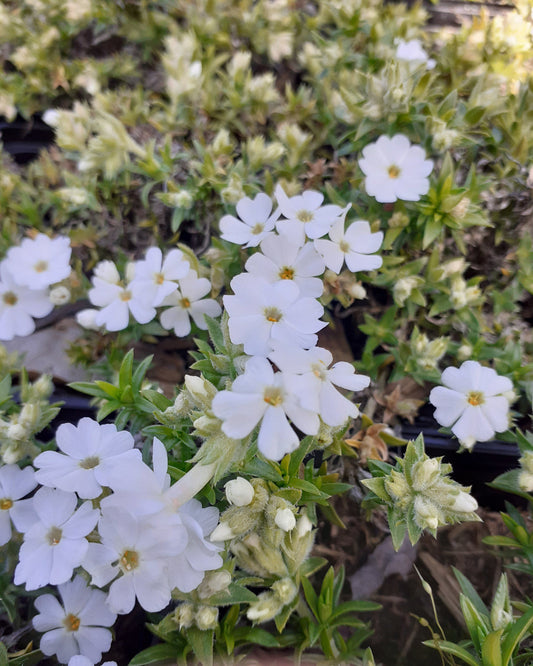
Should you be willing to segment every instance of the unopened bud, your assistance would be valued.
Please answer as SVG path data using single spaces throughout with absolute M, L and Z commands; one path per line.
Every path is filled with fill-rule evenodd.
M 222 571 L 207 572 L 201 584 L 198 586 L 197 591 L 200 599 L 206 599 L 217 593 L 227 590 L 227 589 L 231 582 L 232 578 L 231 573 L 226 570 L 220 570 Z
M 200 630 L 207 630 L 216 628 L 218 621 L 218 616 L 219 612 L 217 607 L 204 606 L 199 608 L 195 615 L 195 622 L 197 626 Z
M 71 294 L 68 288 L 64 286 L 59 286 L 54 288 L 50 291 L 49 298 L 52 304 L 58 306 L 62 305 L 70 301 Z
M 10 425 L 7 429 L 7 434 L 6 432 L 8 438 L 17 441 L 21 441 L 27 438 L 27 434 L 28 434 L 26 429 L 21 423 L 15 423 Z
M 187 603 L 182 603 L 175 609 L 174 614 L 174 620 L 177 624 L 180 629 L 186 628 L 190 628 L 192 626 L 194 619 L 194 608 L 193 604 Z
M 227 500 L 231 504 L 240 507 L 249 505 L 253 500 L 255 491 L 251 483 L 242 477 L 238 477 L 226 483 L 224 487 Z
M 87 308 L 78 312 L 75 317 L 77 322 L 80 326 L 89 330 L 98 330 L 100 327 L 96 324 L 95 320 L 98 310 L 91 308 Z
M 296 520 L 294 514 L 291 509 L 287 507 L 283 509 L 278 509 L 275 515 L 274 521 L 277 526 L 284 531 L 287 532 L 291 531 L 296 525 Z
M 453 504 L 449 508 L 454 511 L 467 513 L 475 511 L 478 507 L 478 504 L 474 497 L 463 491 L 460 491 L 458 495 L 455 498 Z
M 313 524 L 305 513 L 300 516 L 297 522 L 297 534 L 300 538 L 304 536 L 313 529 Z
M 227 523 L 223 522 L 220 522 L 210 535 L 210 540 L 214 542 L 219 541 L 223 541 L 230 540 L 236 536 Z

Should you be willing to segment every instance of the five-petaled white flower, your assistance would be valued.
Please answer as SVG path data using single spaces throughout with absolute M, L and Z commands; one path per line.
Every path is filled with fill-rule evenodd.
M 32 467 L 21 468 L 15 464 L 0 466 L 0 547 L 5 544 L 11 539 L 11 520 L 19 532 L 25 532 L 37 519 L 31 499 L 21 499 L 30 493 L 37 485 Z
M 327 425 L 334 427 L 342 425 L 350 418 L 355 418 L 360 414 L 357 406 L 338 391 L 335 386 L 354 391 L 360 391 L 369 386 L 370 380 L 368 376 L 355 374 L 353 366 L 349 363 L 341 361 L 330 367 L 333 359 L 332 355 L 328 350 L 318 347 L 307 350 L 297 349 L 285 345 L 277 348 L 268 356 L 287 376 L 286 384 L 291 393 L 298 397 L 299 402 L 302 407 L 318 414 Z
M 367 194 L 376 198 L 378 202 L 389 203 L 400 199 L 408 201 L 416 201 L 429 190 L 429 181 L 428 177 L 433 168 L 433 161 L 426 159 L 425 150 L 419 146 L 411 145 L 408 138 L 400 133 L 390 138 L 383 134 L 377 141 L 366 146 L 363 150 L 359 165 L 365 176 L 365 187 Z
M 327 324 L 318 318 L 323 314 L 323 308 L 317 300 L 307 297 L 301 297 L 299 287 L 291 280 L 282 280 L 273 284 L 250 274 L 242 273 L 233 278 L 231 285 L 235 295 L 224 296 L 223 301 L 229 316 L 228 325 L 231 339 L 234 344 L 243 344 L 245 353 L 252 355 L 267 355 L 278 341 L 305 348 L 313 347 L 317 341 L 316 333 Z
M 449 427 L 465 448 L 471 449 L 477 441 L 486 441 L 492 439 L 496 432 L 504 432 L 508 427 L 509 398 L 512 394 L 513 385 L 509 378 L 498 375 L 495 370 L 483 366 L 475 361 L 465 361 L 459 368 L 451 367 L 444 369 L 441 380 L 444 385 L 433 388 L 428 399 L 436 408 L 434 417 L 442 426 Z
M 46 289 L 31 289 L 16 283 L 10 271 L 5 260 L 0 263 L 0 340 L 11 340 L 16 336 L 28 336 L 35 330 L 35 323 L 33 317 L 39 318 L 47 315 L 53 310 L 54 306 L 49 299 Z
M 199 278 L 195 270 L 190 270 L 186 277 L 182 278 L 178 281 L 177 289 L 167 296 L 162 302 L 161 306 L 171 306 L 160 314 L 161 325 L 168 330 L 173 329 L 176 336 L 181 337 L 187 336 L 191 330 L 190 318 L 192 318 L 197 326 L 204 331 L 208 328 L 204 316 L 216 317 L 221 314 L 221 306 L 213 299 L 204 298 L 211 289 L 211 282 L 206 278 Z
M 163 259 L 162 250 L 156 247 L 148 248 L 144 259 L 135 263 L 134 277 L 129 286 L 134 296 L 150 306 L 155 307 L 161 305 L 165 297 L 176 291 L 177 285 L 175 281 L 188 275 L 191 268 L 182 251 L 178 249 L 171 249 Z
M 101 308 L 94 316 L 94 324 L 99 327 L 103 326 L 109 331 L 117 331 L 128 327 L 130 311 L 136 321 L 142 324 L 149 323 L 155 316 L 156 312 L 154 307 L 146 304 L 144 300 L 134 296 L 130 285 L 122 286 L 120 282 L 120 276 L 113 262 L 106 261 L 96 267 L 92 280 L 93 287 L 89 290 L 88 295 L 90 302 L 94 305 Z
M 62 453 L 54 451 L 45 451 L 35 458 L 34 463 L 37 468 L 36 479 L 43 485 L 77 493 L 80 498 L 93 499 L 101 495 L 103 486 L 109 486 L 108 477 L 117 467 L 126 478 L 131 467 L 141 461 L 141 452 L 133 448 L 134 442 L 132 435 L 126 431 L 117 431 L 115 424 L 100 424 L 86 416 L 79 421 L 78 426 L 68 423 L 61 424 L 56 431 L 56 443 Z
M 383 240 L 383 232 L 372 233 L 368 221 L 358 220 L 352 223 L 345 232 L 344 227 L 344 217 L 340 217 L 333 225 L 329 232 L 330 240 L 324 239 L 318 239 L 314 241 L 315 247 L 324 260 L 327 267 L 336 273 L 340 273 L 344 261 L 351 272 L 378 269 L 382 264 L 382 256 L 371 254 L 378 250 Z
M 335 219 L 347 211 L 350 205 L 344 209 L 337 205 L 331 204 L 321 206 L 324 198 L 320 192 L 308 190 L 299 195 L 288 197 L 279 183 L 275 189 L 275 195 L 282 213 L 286 219 L 278 221 L 276 226 L 279 232 L 295 234 L 296 238 L 302 246 L 306 238 L 315 239 L 327 234 Z
M 246 270 L 253 275 L 263 278 L 272 283 L 282 280 L 293 280 L 299 287 L 301 296 L 316 298 L 321 297 L 323 290 L 323 281 L 317 277 L 324 272 L 324 262 L 311 243 L 306 243 L 302 246 L 295 238 L 286 234 L 271 235 L 261 243 L 261 252 L 257 252 L 248 259 L 245 265 Z
M 222 239 L 246 247 L 256 247 L 265 238 L 272 233 L 276 221 L 280 214 L 279 208 L 272 212 L 272 201 L 265 193 L 258 193 L 253 200 L 245 196 L 236 205 L 236 210 L 240 220 L 231 215 L 224 215 L 219 223 Z
M 48 656 L 56 655 L 59 662 L 63 664 L 78 663 L 72 659 L 78 655 L 85 657 L 91 665 L 100 661 L 103 652 L 110 649 L 112 638 L 111 631 L 106 627 L 111 627 L 116 619 L 116 614 L 110 611 L 106 603 L 106 595 L 103 591 L 90 588 L 81 576 L 76 576 L 73 580 L 59 585 L 58 589 L 63 605 L 51 594 L 40 595 L 34 602 L 39 614 L 33 618 L 33 626 L 37 631 L 44 632 L 39 645 L 41 651 Z
M 98 519 L 98 511 L 92 509 L 90 502 L 85 502 L 76 510 L 77 498 L 76 494 L 43 487 L 31 498 L 38 520 L 25 532 L 24 540 L 19 553 L 19 562 L 15 570 L 14 583 L 18 585 L 26 583 L 26 590 L 33 590 L 48 584 L 57 585 L 65 582 L 70 578 L 75 567 L 79 566 L 87 551 L 88 543 L 86 537 L 93 529 Z
M 44 234 L 40 233 L 33 238 L 24 238 L 19 246 L 11 247 L 7 253 L 5 261 L 14 281 L 19 285 L 38 290 L 43 289 L 68 277 L 71 271 L 70 264 L 71 249 L 68 237 L 59 236 L 53 239 Z
M 231 438 L 240 439 L 250 434 L 257 425 L 261 423 L 257 440 L 259 451 L 266 457 L 273 460 L 279 460 L 286 454 L 296 449 L 299 444 L 299 438 L 289 423 L 287 417 L 304 433 L 312 435 L 318 433 L 319 423 L 317 414 L 301 406 L 297 398 L 286 385 L 286 375 L 282 372 L 274 372 L 268 360 L 261 357 L 253 357 L 247 361 L 244 373 L 236 378 L 230 390 L 225 390 L 216 394 L 212 403 L 213 413 L 223 421 L 222 431 Z

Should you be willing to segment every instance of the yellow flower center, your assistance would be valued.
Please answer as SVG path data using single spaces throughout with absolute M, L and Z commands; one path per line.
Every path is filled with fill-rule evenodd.
M 183 297 L 180 301 L 180 305 L 185 309 L 189 308 L 191 305 L 191 303 L 189 299 L 185 297 Z
M 313 374 L 322 381 L 325 381 L 327 378 L 327 370 L 323 361 L 320 361 L 311 365 Z
M 484 403 L 485 402 L 483 393 L 479 391 L 472 391 L 468 393 L 467 400 L 470 405 L 474 406 L 478 406 Z
M 100 461 L 99 457 L 95 456 L 90 456 L 79 462 L 79 466 L 84 469 L 92 469 L 98 465 Z
M 37 262 L 34 266 L 34 270 L 39 273 L 41 273 L 47 270 L 48 268 L 48 264 L 46 261 L 42 260 Z
M 125 550 L 122 555 L 119 561 L 119 564 L 122 570 L 127 572 L 131 571 L 139 566 L 139 557 L 137 552 L 133 550 Z
M 0 510 L 4 510 L 5 511 L 10 509 L 13 505 L 13 501 L 10 499 L 6 498 L 2 498 L 1 500 L 0 498 Z
M 388 170 L 388 174 L 390 178 L 394 179 L 398 178 L 401 172 L 401 171 L 398 166 L 394 165 L 391 165 Z
M 163 274 L 161 273 L 155 273 L 154 278 L 155 283 L 159 285 L 163 284 L 165 280 L 165 278 Z
M 280 279 L 288 280 L 292 280 L 294 277 L 294 271 L 295 270 L 290 267 L 286 266 L 280 270 L 279 275 Z
M 125 290 L 121 292 L 120 297 L 121 300 L 126 302 L 130 300 L 131 300 L 132 296 L 131 292 L 127 290 Z
M 298 212 L 296 216 L 298 220 L 304 223 L 307 223 L 313 220 L 313 215 L 310 211 L 304 210 Z
M 81 623 L 80 618 L 75 615 L 69 614 L 64 618 L 63 623 L 67 631 L 73 632 L 78 631 Z
M 15 305 L 18 301 L 18 297 L 15 293 L 11 291 L 8 291 L 3 294 L 3 300 L 5 304 L 11 306 Z
M 271 306 L 264 309 L 264 313 L 265 317 L 268 321 L 273 323 L 278 322 L 282 319 L 282 313 L 276 308 Z
M 350 250 L 350 246 L 348 242 L 344 240 L 343 240 L 339 243 L 339 247 L 342 253 L 343 252 L 345 254 L 349 252 Z
M 47 538 L 49 545 L 53 546 L 58 545 L 61 540 L 62 536 L 62 530 L 54 525 L 47 533 Z
M 264 401 L 268 404 L 275 407 L 280 405 L 283 401 L 283 395 L 281 389 L 277 387 L 267 387 L 264 392 Z
M 258 235 L 263 232 L 264 228 L 264 225 L 260 223 L 256 223 L 252 229 L 251 232 L 253 235 Z

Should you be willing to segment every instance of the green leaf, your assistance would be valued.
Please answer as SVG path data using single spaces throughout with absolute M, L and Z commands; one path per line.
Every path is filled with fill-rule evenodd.
M 146 373 L 149 368 L 153 358 L 152 354 L 141 361 L 133 374 L 131 383 L 133 391 L 137 392 L 140 390 L 142 382 Z
M 382 608 L 381 604 L 375 602 L 364 600 L 354 600 L 341 604 L 331 615 L 331 619 L 335 619 L 346 613 L 361 612 L 361 613 L 366 612 L 377 611 Z
M 428 647 L 434 648 L 457 657 L 461 659 L 470 666 L 480 666 L 479 661 L 470 654 L 467 650 L 456 644 L 446 641 L 440 641 L 436 642 L 432 641 L 424 641 L 422 644 Z
M 102 397 L 104 394 L 102 390 L 92 382 L 72 382 L 67 385 L 71 388 L 82 393 L 96 397 Z
M 490 627 L 488 622 L 488 618 L 478 612 L 476 608 L 469 598 L 462 594 L 460 596 L 460 604 L 463 616 L 473 643 L 478 653 L 481 654 L 483 641 L 490 631 Z
M 508 666 L 512 657 L 513 653 L 523 638 L 528 632 L 533 621 L 533 608 L 529 608 L 531 609 L 514 622 L 512 626 L 506 635 L 502 643 L 502 648 L 503 666 Z
M 97 380 L 93 383 L 100 388 L 103 393 L 112 398 L 116 399 L 120 397 L 120 389 L 112 384 L 108 382 L 101 380 Z
M 289 618 L 296 607 L 298 600 L 298 596 L 291 603 L 283 607 L 283 609 L 278 613 L 274 619 L 278 632 L 282 633 L 284 630 Z
M 133 367 L 133 363 L 134 353 L 131 348 L 124 357 L 119 370 L 119 379 L 118 383 L 120 388 L 123 390 L 127 386 L 131 384 L 131 380 Z
M 227 590 L 215 594 L 209 598 L 209 603 L 213 605 L 222 606 L 244 603 L 252 603 L 257 600 L 257 596 L 245 587 L 236 583 L 230 583 Z
M 39 650 L 33 650 L 33 651 L 25 653 L 15 657 L 11 657 L 8 662 L 9 666 L 31 666 L 41 664 L 43 660 L 43 653 Z M 4 662 L 0 661 L 0 665 Z
M 144 666 L 150 664 L 156 664 L 162 662 L 168 663 L 168 660 L 172 660 L 171 663 L 177 663 L 177 651 L 176 647 L 168 644 L 159 644 L 146 649 L 138 654 L 129 662 L 129 666 Z
M 308 604 L 311 609 L 316 617 L 318 618 L 318 597 L 311 583 L 305 576 L 301 581 L 304 592 L 305 597 Z
M 205 318 L 210 338 L 217 352 L 222 353 L 227 352 L 224 341 L 224 336 L 222 331 L 221 324 L 220 320 L 215 319 L 206 315 Z
M 339 569 L 338 573 L 334 580 L 333 589 L 333 603 L 335 607 L 339 602 L 341 593 L 344 586 L 345 578 L 345 569 L 343 564 Z
M 477 593 L 470 582 L 459 570 L 454 567 L 451 567 L 463 593 L 471 602 L 479 614 L 485 616 L 488 620 L 489 614 L 489 610 Z M 488 623 L 487 626 L 487 631 L 488 629 Z
M 328 563 L 328 559 L 321 557 L 308 557 L 303 563 L 300 567 L 300 574 L 303 576 L 310 576 Z
M 8 652 L 6 647 L 4 643 L 0 641 L 0 666 L 8 666 Z
M 484 666 L 503 666 L 501 646 L 501 636 L 503 632 L 503 628 L 488 634 L 483 643 L 481 654 L 483 663 Z
M 280 646 L 279 640 L 274 636 L 267 631 L 258 627 L 253 627 L 247 630 L 246 636 L 247 640 L 255 644 L 263 646 L 263 647 L 276 648 Z
M 184 632 L 196 656 L 202 665 L 203 666 L 212 666 L 213 662 L 213 646 L 214 630 L 201 630 L 195 627 L 191 627 Z

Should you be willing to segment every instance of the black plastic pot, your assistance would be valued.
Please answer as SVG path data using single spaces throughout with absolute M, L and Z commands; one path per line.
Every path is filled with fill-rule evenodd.
M 3 147 L 5 151 L 9 153 L 18 164 L 26 164 L 37 158 L 40 151 L 53 143 L 54 139 L 54 130 L 49 126 L 38 116 L 34 116 L 31 120 L 26 120 L 21 117 L 17 117 L 14 121 L 9 122 L 0 116 L 0 130 Z

